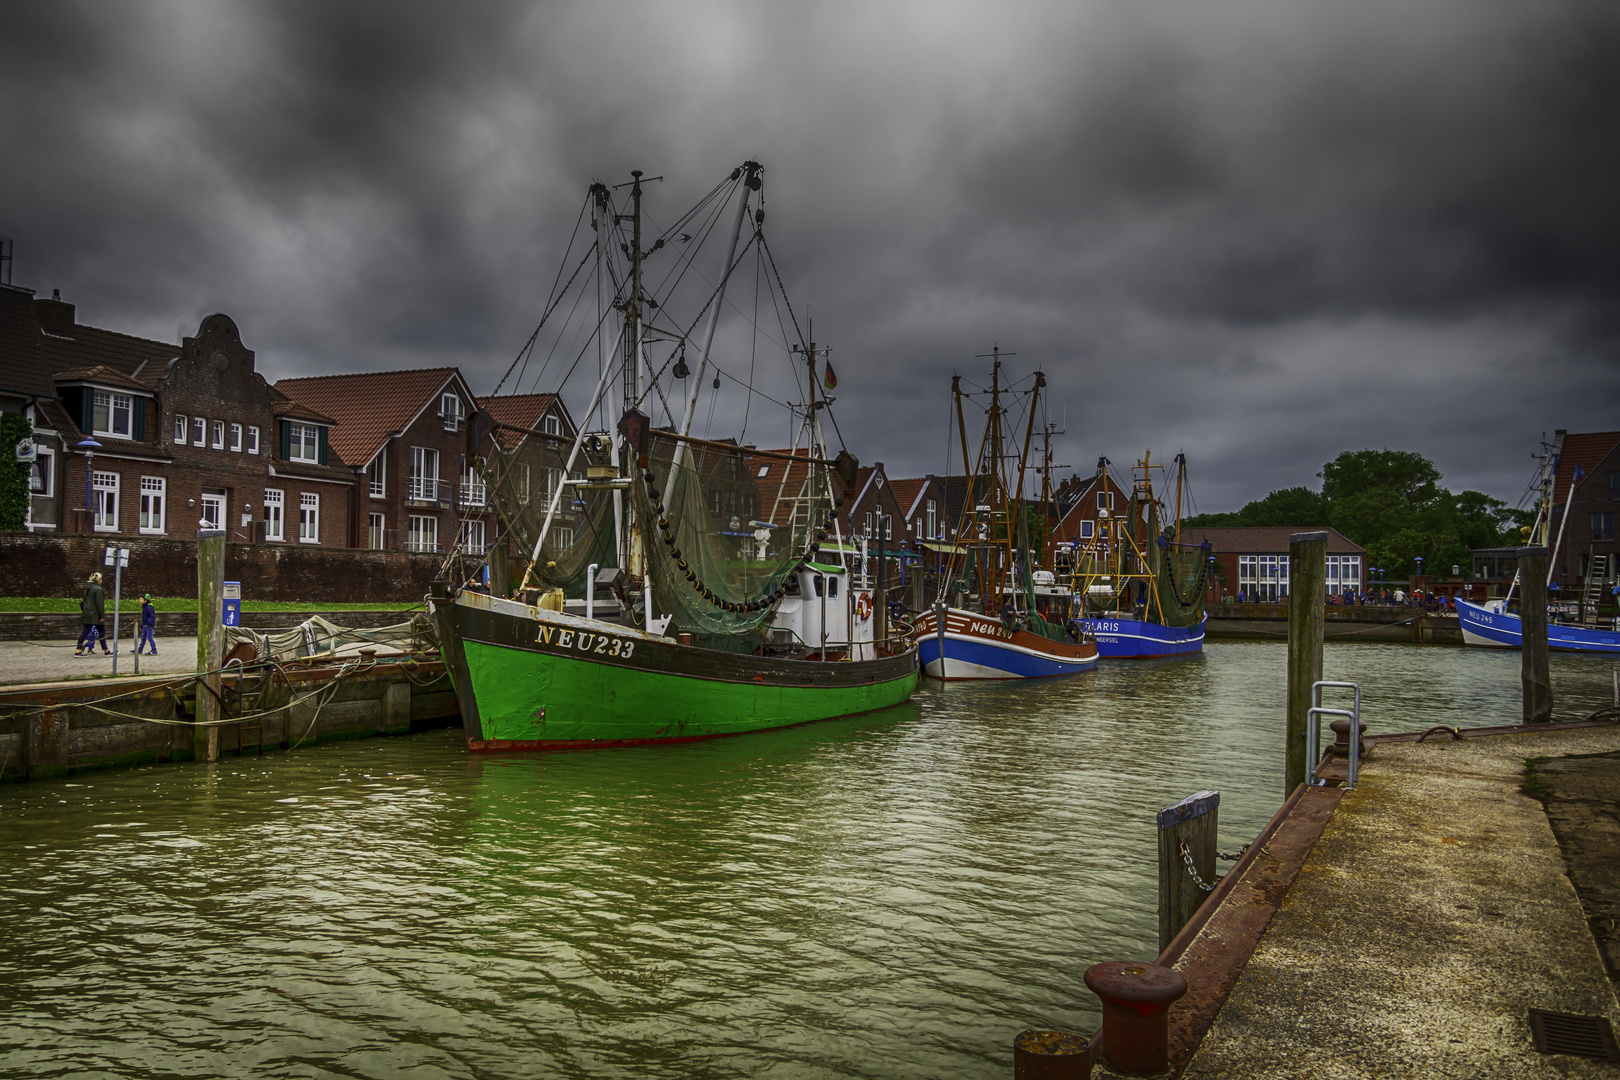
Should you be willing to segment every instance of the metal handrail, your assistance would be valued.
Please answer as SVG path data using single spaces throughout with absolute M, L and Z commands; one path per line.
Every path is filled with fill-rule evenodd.
M 1312 683 L 1312 706 L 1306 713 L 1306 757 L 1308 770 L 1306 784 L 1325 788 L 1327 781 L 1317 776 L 1320 754 L 1320 717 L 1326 715 L 1350 718 L 1348 770 L 1346 790 L 1353 790 L 1358 779 L 1361 740 L 1359 720 L 1361 697 L 1359 683 L 1323 680 Z M 1348 710 L 1322 707 L 1322 693 L 1325 688 L 1351 689 L 1354 693 L 1353 707 Z

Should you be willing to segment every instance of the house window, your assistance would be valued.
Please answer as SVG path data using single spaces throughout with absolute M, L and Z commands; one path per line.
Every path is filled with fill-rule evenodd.
M 1288 597 L 1289 556 L 1239 556 L 1239 589 L 1248 599 L 1269 602 L 1278 602 Z
M 225 442 L 226 432 L 225 422 L 216 420 L 212 422 L 212 448 L 217 449 L 224 449 L 226 444 Z
M 572 547 L 576 541 L 576 530 L 570 527 L 553 527 L 548 534 L 548 542 L 558 549 Z
M 441 396 L 441 407 L 440 414 L 443 421 L 444 429 L 448 431 L 458 431 L 462 415 L 462 403 L 458 396 L 452 393 L 447 393 Z
M 436 449 L 418 447 L 411 447 L 411 466 L 409 498 L 418 501 L 436 501 L 438 496 L 438 471 L 439 455 Z
M 462 470 L 460 483 L 459 504 L 464 507 L 482 507 L 485 503 L 487 493 L 485 483 L 473 468 L 469 467 Z
M 884 535 L 885 539 L 893 539 L 893 531 L 894 515 L 884 515 Z
M 1597 541 L 1606 541 L 1615 539 L 1614 512 L 1598 512 L 1591 515 L 1592 529 L 1592 540 Z
M 482 520 L 462 521 L 459 541 L 461 548 L 467 553 L 473 555 L 483 555 L 485 548 L 485 524 Z
M 41 448 L 36 451 L 36 459 L 30 464 L 29 477 L 29 489 L 33 495 L 43 497 L 53 496 L 54 474 L 54 457 L 51 451 Z
M 870 511 L 865 514 L 865 522 L 864 535 L 868 537 L 875 537 L 874 528 L 874 518 Z
M 289 460 L 311 463 L 318 463 L 318 446 L 319 438 L 317 425 L 289 423 Z
M 93 472 L 92 477 L 92 505 L 94 530 L 100 532 L 115 532 L 118 526 L 118 500 L 120 480 L 120 473 Z
M 1620 500 L 1620 471 L 1610 473 L 1611 489 L 1610 499 L 1614 500 Z
M 230 423 L 230 450 L 234 452 L 241 452 L 243 448 L 243 426 L 239 423 Z
M 530 466 L 526 464 L 519 464 L 517 471 L 517 478 L 518 482 L 517 499 L 520 504 L 528 504 L 530 496 Z
M 438 551 L 437 534 L 437 518 L 428 516 L 413 516 L 409 517 L 409 537 L 406 544 L 406 551 L 430 553 Z
M 938 535 L 937 530 L 936 500 L 927 500 L 925 511 L 925 535 L 929 538 L 934 538 Z
M 206 445 L 207 425 L 206 419 L 202 417 L 193 417 L 192 422 L 192 445 L 201 447 Z
M 382 498 L 386 496 L 386 445 L 376 455 L 367 467 L 367 472 L 370 496 L 374 498 Z
M 208 530 L 223 530 L 225 517 L 225 497 L 223 493 L 204 493 L 200 496 L 201 512 L 199 526 Z
M 770 468 L 769 464 L 758 467 L 757 478 L 764 478 L 768 476 Z
M 383 550 L 385 543 L 385 519 L 382 513 L 370 513 L 368 520 L 368 548 L 375 550 Z
M 247 453 L 252 454 L 259 454 L 259 445 L 260 431 L 259 427 L 250 425 L 247 430 Z
M 266 489 L 264 496 L 265 541 L 282 541 L 284 537 L 284 491 L 275 489 Z
M 178 445 L 183 445 L 187 442 L 188 422 L 186 415 L 178 414 L 174 416 L 173 435 L 173 442 Z
M 319 498 L 317 494 L 305 493 L 300 495 L 299 520 L 299 539 L 301 543 L 319 543 Z
M 558 416 L 552 413 L 548 413 L 543 419 L 542 424 L 542 428 L 545 434 L 554 436 L 561 435 L 562 431 L 560 419 Z
M 553 467 L 548 467 L 543 470 L 543 487 L 541 493 L 542 503 L 549 508 L 561 484 L 562 476 L 562 469 Z
M 1079 523 L 1079 538 L 1082 540 L 1092 540 L 1095 536 L 1095 530 L 1096 524 L 1095 520 L 1085 519 Z
M 165 478 L 142 476 L 140 484 L 139 519 L 139 529 L 141 533 L 160 534 L 164 531 L 166 492 L 166 482 Z
M 1097 508 L 1100 510 L 1107 510 L 1112 511 L 1114 507 L 1114 499 L 1112 491 L 1105 491 L 1097 493 Z
M 93 393 L 93 434 L 127 438 L 131 437 L 133 406 L 133 397 L 95 389 Z

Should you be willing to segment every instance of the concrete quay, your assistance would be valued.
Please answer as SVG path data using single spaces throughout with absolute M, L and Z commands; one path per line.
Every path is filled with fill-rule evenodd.
M 1327 605 L 1325 609 L 1323 631 L 1325 640 L 1368 641 L 1436 644 L 1463 644 L 1459 620 L 1454 613 L 1428 612 L 1413 606 L 1345 606 Z M 1288 604 L 1245 603 L 1210 605 L 1205 634 L 1210 638 L 1243 638 L 1286 639 L 1288 634 Z
M 1620 724 L 1583 722 L 1508 729 L 1373 738 L 1355 789 L 1300 787 L 1157 962 L 1182 972 L 1190 991 L 1170 1009 L 1170 1075 L 1192 1078 L 1533 1077 L 1615 1077 L 1620 1065 L 1535 1049 L 1529 1010 L 1605 1017 L 1620 1031 L 1614 976 L 1594 934 L 1620 908 L 1620 786 Z M 1094 1076 L 1117 1076 L 1100 1060 Z M 1603 944 L 1615 948 L 1612 924 Z

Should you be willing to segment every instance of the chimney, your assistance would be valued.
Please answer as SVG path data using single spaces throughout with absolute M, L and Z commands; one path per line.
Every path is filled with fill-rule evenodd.
M 35 299 L 36 317 L 42 329 L 50 333 L 72 336 L 75 328 L 75 305 L 60 300 L 60 289 L 53 289 L 51 300 Z

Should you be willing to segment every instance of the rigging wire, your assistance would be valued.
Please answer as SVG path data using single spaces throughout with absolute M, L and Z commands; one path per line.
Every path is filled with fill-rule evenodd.
M 554 279 L 552 290 L 545 310 L 538 325 L 492 392 L 492 396 L 498 393 L 520 361 L 531 348 L 541 329 L 545 324 L 559 297 L 556 291 L 556 280 Z M 569 244 L 559 265 L 556 278 L 560 279 L 563 267 L 567 265 L 567 258 L 578 235 L 579 227 L 590 204 L 590 197 L 588 193 L 580 209 Z M 571 286 L 573 278 L 571 277 L 568 285 L 564 285 L 564 291 Z M 576 269 L 574 277 L 580 272 Z M 588 251 L 586 259 L 591 255 Z M 592 252 L 595 246 L 593 241 Z

